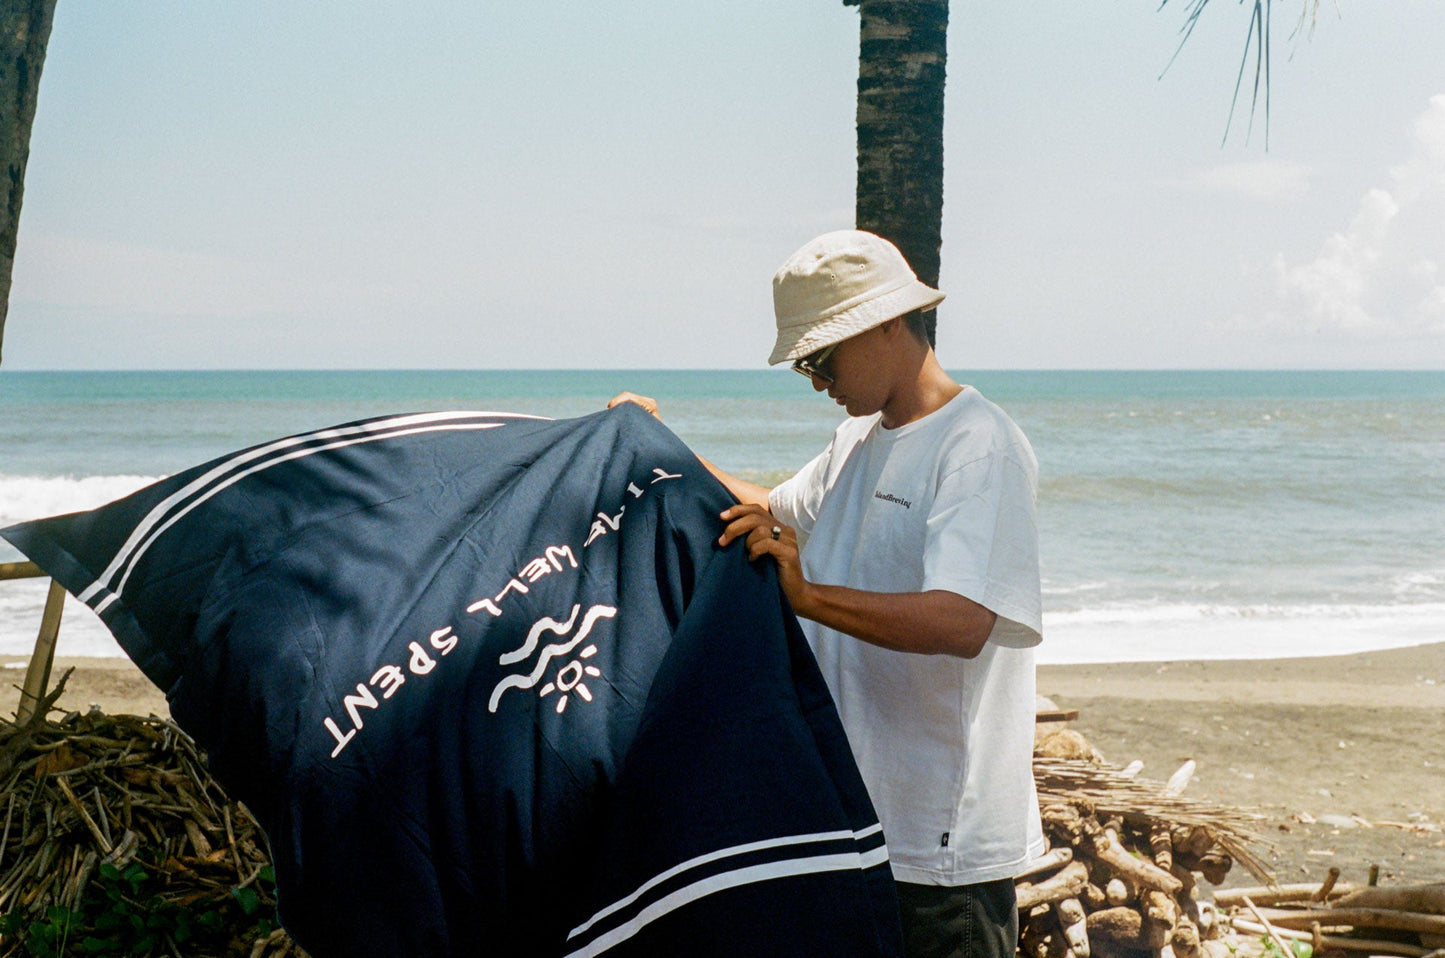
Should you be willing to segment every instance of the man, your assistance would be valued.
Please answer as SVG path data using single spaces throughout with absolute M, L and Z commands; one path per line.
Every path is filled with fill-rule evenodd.
M 742 538 L 752 559 L 771 556 L 829 685 L 888 841 L 909 955 L 1013 958 L 1018 940 L 1013 877 L 1044 849 L 1031 766 L 1034 714 L 1034 647 L 1041 639 L 1041 608 L 1035 516 L 1036 461 L 1026 438 L 1002 410 L 944 372 L 923 331 L 922 312 L 936 307 L 944 295 L 919 281 L 895 246 L 870 233 L 850 230 L 824 234 L 793 254 L 773 278 L 777 339 L 769 364 L 788 361 L 849 413 L 825 451 L 793 477 L 770 491 L 708 466 L 742 503 L 723 512 L 722 546 Z M 653 400 L 624 393 L 612 402 L 631 400 L 656 413 Z

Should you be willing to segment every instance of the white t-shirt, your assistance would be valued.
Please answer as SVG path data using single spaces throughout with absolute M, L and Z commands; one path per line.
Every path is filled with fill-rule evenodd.
M 900 881 L 941 885 L 961 885 L 1012 877 L 1045 850 L 1032 772 L 1035 690 L 1033 648 L 1041 639 L 1041 605 L 1035 505 L 1038 463 L 1025 436 L 1001 409 L 967 386 L 956 398 L 924 418 L 890 431 L 875 416 L 845 420 L 824 452 L 770 494 L 771 512 L 798 530 L 805 579 L 887 594 L 948 589 L 997 612 L 998 620 L 982 652 L 974 659 L 889 651 L 804 619 L 803 626 L 835 701 L 862 774 L 884 827 L 894 875 Z

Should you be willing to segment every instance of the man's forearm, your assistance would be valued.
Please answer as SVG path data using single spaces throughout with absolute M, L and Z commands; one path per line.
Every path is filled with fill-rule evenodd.
M 758 504 L 765 509 L 769 509 L 769 488 L 745 481 L 725 472 L 706 459 L 699 457 L 699 461 L 741 502 Z
M 997 614 L 957 593 L 940 589 L 919 593 L 884 593 L 811 583 L 804 578 L 795 530 L 774 518 L 767 506 L 766 491 L 754 486 L 763 496 L 728 508 L 719 515 L 725 525 L 717 544 L 724 548 L 739 539 L 746 543 L 748 559 L 755 562 L 767 555 L 777 562 L 780 583 L 796 615 L 887 649 L 924 654 L 948 654 L 971 659 L 981 652 L 997 619 Z M 724 484 L 733 479 L 702 460 Z
M 956 593 L 940 590 L 918 593 L 878 593 L 842 587 L 805 583 L 793 605 L 796 614 L 878 646 L 899 651 L 926 654 L 947 654 L 973 659 L 982 649 L 998 617 L 992 611 Z

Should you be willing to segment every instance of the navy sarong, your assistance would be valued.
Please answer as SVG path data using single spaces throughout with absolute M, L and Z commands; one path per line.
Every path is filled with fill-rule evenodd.
M 248 806 L 271 840 L 282 925 L 313 956 L 565 955 L 899 955 L 896 903 L 882 834 L 824 684 L 769 563 L 748 563 L 740 542 L 720 550 L 718 513 L 734 501 L 672 432 L 631 404 L 578 419 L 556 421 L 496 413 L 428 413 L 367 420 L 267 443 L 179 473 L 103 508 L 8 527 L 1 534 L 94 609 L 142 670 L 166 692 L 174 720 L 206 749 L 216 778 Z

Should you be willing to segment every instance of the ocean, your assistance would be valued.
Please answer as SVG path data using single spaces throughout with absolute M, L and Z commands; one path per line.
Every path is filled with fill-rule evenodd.
M 1045 614 L 1040 663 L 1287 657 L 1334 654 L 1445 641 L 1445 372 L 1067 371 L 957 371 L 953 374 L 1005 408 L 1028 434 L 1040 461 L 1039 509 Z M 656 397 L 668 426 L 702 456 L 743 477 L 770 486 L 819 452 L 843 413 L 791 372 L 758 371 L 408 371 L 0 372 L 0 524 L 94 507 L 175 471 L 253 444 L 310 429 L 377 415 L 442 409 L 480 409 L 567 417 L 588 414 L 624 388 Z M 0 655 L 29 655 L 38 625 L 45 585 L 31 580 L 0 582 Z M 62 657 L 123 655 L 97 618 L 72 598 L 67 603 L 57 651 Z M 0 541 L 0 562 L 21 557 Z

